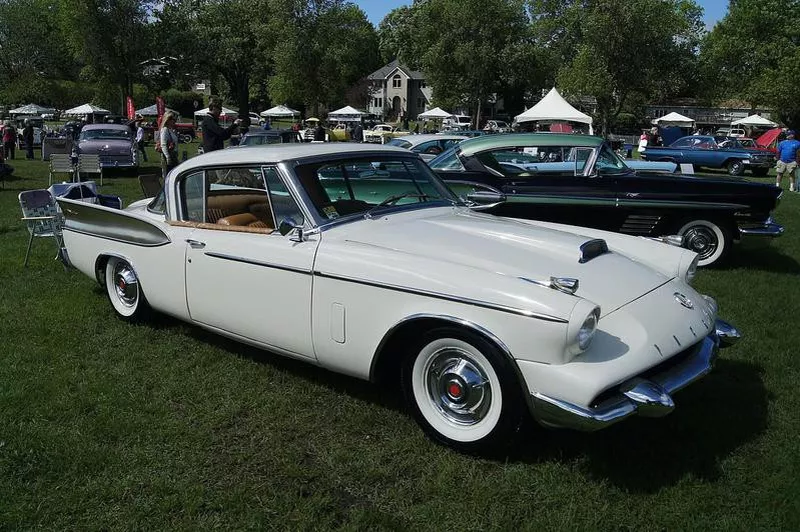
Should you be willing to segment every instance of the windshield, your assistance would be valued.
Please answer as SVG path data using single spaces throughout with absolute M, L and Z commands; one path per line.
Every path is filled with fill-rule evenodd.
M 131 138 L 129 128 L 123 129 L 98 129 L 82 130 L 80 134 L 80 140 L 107 139 L 122 139 L 127 140 Z
M 279 135 L 245 135 L 243 139 L 242 145 L 249 146 L 261 145 L 268 144 L 278 144 L 282 143 L 282 137 Z
M 458 201 L 451 191 L 441 182 L 421 160 L 380 156 L 344 159 L 340 161 L 308 164 L 298 166 L 295 171 L 300 183 L 310 199 L 314 210 L 326 221 L 344 217 L 380 214 L 401 207 L 406 208 L 450 205 Z
M 411 148 L 412 144 L 413 143 L 401 139 L 395 138 L 385 144 L 392 146 L 395 146 L 407 149 Z

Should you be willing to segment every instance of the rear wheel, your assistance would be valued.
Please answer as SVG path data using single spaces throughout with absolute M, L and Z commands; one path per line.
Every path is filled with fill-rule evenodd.
M 745 166 L 742 161 L 737 159 L 732 159 L 727 164 L 727 169 L 729 174 L 733 176 L 741 176 L 744 172 Z
M 458 329 L 445 328 L 432 331 L 425 335 L 403 365 L 401 379 L 405 398 L 417 421 L 429 437 L 438 442 L 460 450 L 469 452 L 483 450 L 506 440 L 520 423 L 524 404 L 511 364 L 494 345 L 479 336 Z
M 150 313 L 150 308 L 142 292 L 139 281 L 131 265 L 123 259 L 115 257 L 110 257 L 105 267 L 105 282 L 107 294 L 114 310 L 119 316 L 128 321 L 137 322 L 146 319 Z
M 713 264 L 719 264 L 727 255 L 732 245 L 732 238 L 729 230 L 715 222 L 708 220 L 699 219 L 690 221 L 682 225 L 678 232 L 683 238 L 684 246 L 699 255 L 698 266 L 709 266 Z

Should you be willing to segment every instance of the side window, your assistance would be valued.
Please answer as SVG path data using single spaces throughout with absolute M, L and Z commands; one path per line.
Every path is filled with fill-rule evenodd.
M 183 178 L 179 188 L 179 192 L 182 208 L 182 221 L 197 222 L 205 222 L 205 212 L 205 190 L 204 173 L 200 171 L 191 174 Z
M 692 141 L 691 137 L 687 139 L 682 139 L 678 141 L 675 142 L 672 146 L 672 147 L 679 148 L 683 148 L 690 147 L 692 142 Z
M 268 167 L 263 169 L 263 175 L 268 188 L 269 200 L 274 219 L 276 229 L 283 220 L 291 218 L 297 225 L 304 225 L 304 216 L 278 174 L 277 170 L 273 167 Z
M 460 160 L 458 156 L 457 150 L 453 150 L 445 154 L 438 160 L 436 165 L 431 167 L 437 170 L 459 170 L 463 171 L 464 167 Z

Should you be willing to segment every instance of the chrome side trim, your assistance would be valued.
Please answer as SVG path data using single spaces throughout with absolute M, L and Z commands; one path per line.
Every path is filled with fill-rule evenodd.
M 455 302 L 488 309 L 509 313 L 556 323 L 568 323 L 567 319 L 513 307 L 457 296 L 436 292 L 389 284 L 385 284 L 351 277 L 325 273 L 318 271 L 314 271 L 314 275 L 318 277 L 359 284 L 395 291 L 414 294 L 432 298 Z
M 243 257 L 213 252 L 205 252 L 204 254 L 210 257 L 253 265 L 263 267 L 307 275 L 311 275 L 312 271 L 308 269 L 299 268 L 291 266 L 283 265 L 255 260 Z
M 170 243 L 170 237 L 152 222 L 138 218 L 120 210 L 63 198 L 57 198 L 65 219 L 64 230 L 93 236 L 104 239 L 145 247 L 156 247 Z
M 658 417 L 668 414 L 674 407 L 671 395 L 706 375 L 711 371 L 718 353 L 720 341 L 713 331 L 694 347 L 694 351 L 682 361 L 647 378 L 635 377 L 621 384 L 617 389 L 617 394 L 595 407 L 583 407 L 536 392 L 531 394 L 532 415 L 544 426 L 566 428 L 584 431 L 595 431 L 609 426 L 635 414 L 647 417 Z

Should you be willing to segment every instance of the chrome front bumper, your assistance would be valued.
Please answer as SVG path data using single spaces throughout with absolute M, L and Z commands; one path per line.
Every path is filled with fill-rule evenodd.
M 784 227 L 781 225 L 775 222 L 770 218 L 762 224 L 757 225 L 741 226 L 738 228 L 741 237 L 755 236 L 766 237 L 777 237 L 782 235 L 784 231 Z
M 531 394 L 531 403 L 533 415 L 541 424 L 551 427 L 569 428 L 584 431 L 595 431 L 611 425 L 633 415 L 639 415 L 645 417 L 661 417 L 671 412 L 675 406 L 671 395 L 709 373 L 713 367 L 719 348 L 731 345 L 739 339 L 740 334 L 734 327 L 722 320 L 716 320 L 715 330 L 687 352 L 676 356 L 681 360 L 662 368 L 657 367 L 641 376 L 635 377 L 619 385 L 616 392 L 595 407 L 586 408 L 537 393 Z

